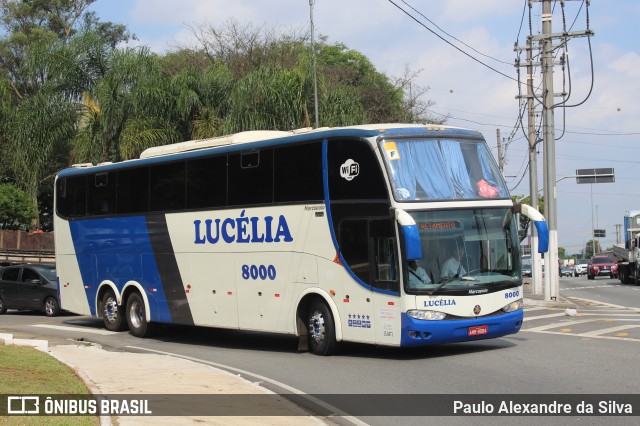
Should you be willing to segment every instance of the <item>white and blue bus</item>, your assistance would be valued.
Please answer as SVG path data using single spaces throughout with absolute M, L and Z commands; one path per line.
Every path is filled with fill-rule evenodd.
M 178 324 L 284 333 L 299 336 L 299 349 L 325 355 L 333 353 L 340 341 L 407 347 L 494 338 L 518 332 L 524 316 L 517 213 L 525 213 L 539 227 L 541 252 L 545 250 L 545 219 L 529 206 L 514 204 L 480 132 L 444 126 L 393 124 L 299 130 L 290 132 L 244 132 L 228 136 L 150 148 L 137 159 L 113 164 L 81 164 L 58 173 L 55 186 L 55 243 L 61 308 L 75 313 L 103 317 L 105 328 L 114 331 L 129 329 L 134 336 L 149 337 L 160 324 Z

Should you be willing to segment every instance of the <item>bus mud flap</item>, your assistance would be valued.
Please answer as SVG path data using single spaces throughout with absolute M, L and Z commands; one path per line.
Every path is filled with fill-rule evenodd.
M 298 346 L 298 352 L 308 352 L 308 331 L 307 327 L 302 318 L 298 317 L 297 320 L 297 329 L 299 337 Z

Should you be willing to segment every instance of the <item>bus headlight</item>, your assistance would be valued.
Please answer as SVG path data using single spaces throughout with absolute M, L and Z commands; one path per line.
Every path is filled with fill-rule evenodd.
M 509 305 L 504 306 L 502 310 L 507 313 L 512 312 L 513 312 L 522 308 L 523 306 L 523 299 L 520 299 L 515 301 L 508 304 Z
M 426 310 L 408 310 L 407 315 L 412 318 L 422 320 L 442 320 L 446 318 L 446 314 L 442 312 Z

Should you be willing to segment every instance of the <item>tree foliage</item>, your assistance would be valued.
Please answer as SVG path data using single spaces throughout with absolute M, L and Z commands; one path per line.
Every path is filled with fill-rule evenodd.
M 248 130 L 287 130 L 312 126 L 314 110 L 313 58 L 316 58 L 319 120 L 320 126 L 339 126 L 380 122 L 438 121 L 427 116 L 428 102 L 421 100 L 427 91 L 412 83 L 418 73 L 407 70 L 399 79 L 379 73 L 365 56 L 341 43 L 331 43 L 321 36 L 312 51 L 308 33 L 297 30 L 284 32 L 264 26 L 242 25 L 232 19 L 220 27 L 204 26 L 191 28 L 200 45 L 180 48 L 163 55 L 154 54 L 145 46 L 133 48 L 126 44 L 133 37 L 123 25 L 102 21 L 88 8 L 97 0 L 0 0 L 0 138 L 2 181 L 14 182 L 35 205 L 50 202 L 53 178 L 58 170 L 73 163 L 119 161 L 137 157 L 145 148 L 192 139 L 199 139 Z
M 28 196 L 13 185 L 9 184 L 0 184 L 0 229 L 7 230 L 25 229 L 29 227 L 31 222 L 36 216 L 36 210 Z

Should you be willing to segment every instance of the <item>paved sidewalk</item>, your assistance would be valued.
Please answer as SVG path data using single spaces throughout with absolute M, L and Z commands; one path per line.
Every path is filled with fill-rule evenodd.
M 557 300 L 545 300 L 544 294 L 538 294 L 540 295 L 533 294 L 533 285 L 531 282 L 531 278 L 524 278 L 523 283 L 524 303 L 525 307 L 530 306 L 535 306 L 551 308 L 565 308 L 563 309 L 572 308 L 578 308 L 577 304 L 565 298 L 560 294 Z
M 49 346 L 47 340 L 14 339 L 12 335 L 0 334 L 0 340 L 7 344 L 28 345 L 48 353 L 72 368 L 95 395 L 141 395 L 141 399 L 146 395 L 169 394 L 218 395 L 272 394 L 274 393 L 243 378 L 214 367 L 177 357 L 166 355 L 108 351 L 95 344 L 70 344 Z M 317 425 L 329 424 L 322 418 L 309 416 L 303 410 L 284 399 L 275 396 L 271 398 L 261 399 L 261 410 L 284 414 L 280 416 L 179 417 L 165 416 L 101 416 L 101 425 L 174 425 L 178 424 L 245 425 Z M 239 397 L 230 403 L 238 405 L 229 408 L 242 412 L 242 404 L 247 402 Z

